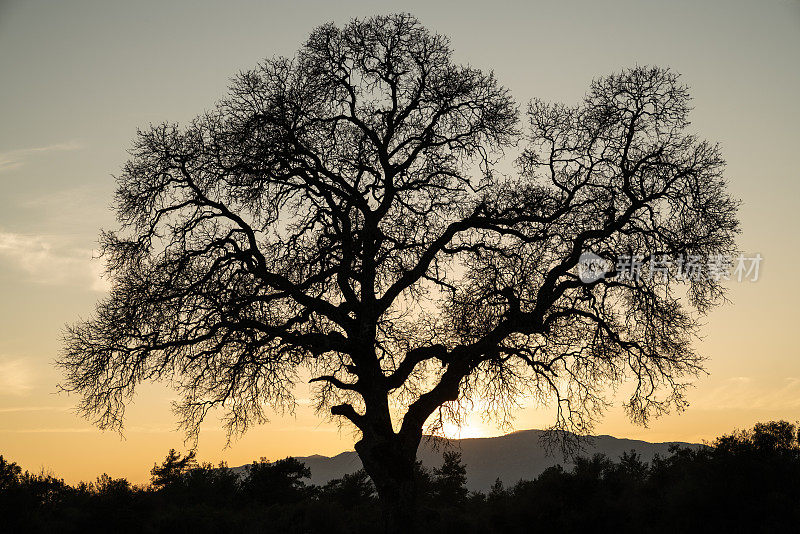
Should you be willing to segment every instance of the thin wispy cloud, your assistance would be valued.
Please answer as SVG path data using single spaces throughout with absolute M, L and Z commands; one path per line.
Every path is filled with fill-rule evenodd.
M 18 149 L 0 152 L 0 173 L 19 168 L 23 165 L 31 158 L 45 153 L 69 151 L 78 150 L 82 148 L 81 144 L 75 141 L 55 144 L 39 147 L 34 147 Z
M 72 428 L 44 428 L 22 429 L 0 429 L 0 433 L 12 433 L 16 434 L 39 433 L 86 433 L 97 432 L 97 429 L 89 428 L 74 427 Z
M 15 407 L 10 407 L 0 408 L 0 413 L 16 413 L 39 412 L 67 412 L 72 410 L 72 408 L 63 406 L 19 406 Z
M 0 428 L 0 433 L 13 433 L 17 434 L 40 433 L 98 433 L 102 431 L 97 428 L 90 426 L 84 427 L 47 427 L 25 428 L 18 428 L 14 429 L 8 428 Z M 124 428 L 124 434 L 178 434 L 182 432 L 174 428 L 162 427 L 132 426 Z M 225 430 L 221 427 L 215 428 L 204 429 L 204 431 L 217 432 L 221 432 Z
M 33 376 L 26 362 L 21 358 L 13 359 L 0 357 L 0 395 L 5 395 L 20 396 L 24 395 L 33 388 Z
M 4 262 L 27 273 L 31 279 L 38 283 L 53 285 L 76 285 L 86 287 L 96 291 L 107 291 L 109 287 L 108 282 L 102 278 L 103 270 L 103 263 L 96 258 L 96 253 L 90 249 L 76 247 L 64 242 L 64 238 L 52 235 L 24 234 L 0 231 L 0 266 Z
M 740 376 L 726 379 L 720 384 L 701 396 L 698 396 L 694 404 L 699 407 L 721 410 L 739 409 L 794 410 L 800 408 L 800 377 L 786 377 L 777 381 L 767 381 L 754 379 L 750 377 Z

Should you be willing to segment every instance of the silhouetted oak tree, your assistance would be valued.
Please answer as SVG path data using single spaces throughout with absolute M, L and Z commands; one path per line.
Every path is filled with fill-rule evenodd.
M 80 410 L 104 428 L 120 428 L 125 405 L 143 380 L 167 381 L 183 396 L 178 408 L 185 426 L 193 433 L 211 408 L 221 407 L 231 434 L 266 420 L 266 408 L 291 408 L 295 382 L 309 377 L 317 387 L 318 409 L 350 422 L 360 432 L 356 448 L 381 497 L 398 521 L 414 507 L 413 468 L 424 428 L 460 414 L 459 404 L 479 396 L 501 412 L 522 396 L 554 403 L 558 428 L 586 431 L 603 403 L 603 390 L 631 376 L 636 386 L 627 405 L 635 421 L 683 403 L 683 378 L 701 370 L 702 359 L 689 346 L 697 318 L 724 295 L 718 277 L 679 280 L 654 269 L 652 277 L 625 279 L 612 264 L 621 253 L 676 261 L 683 257 L 733 253 L 737 204 L 726 192 L 719 149 L 686 132 L 689 94 L 669 69 L 638 67 L 596 80 L 577 107 L 532 101 L 522 122 L 516 102 L 491 73 L 453 63 L 448 40 L 423 28 L 413 16 L 395 15 L 317 27 L 294 59 L 274 58 L 234 77 L 228 97 L 184 128 L 164 123 L 139 132 L 119 182 L 115 203 L 121 228 L 100 238 L 113 288 L 92 319 L 69 326 L 60 363 L 66 374 L 65 389 L 81 394 Z M 575 266 L 586 251 L 612 262 L 607 275 L 584 284 Z M 515 171 L 497 165 L 518 147 Z

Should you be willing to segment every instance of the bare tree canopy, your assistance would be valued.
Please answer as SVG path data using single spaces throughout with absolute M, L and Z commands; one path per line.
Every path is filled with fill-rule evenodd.
M 316 28 L 294 59 L 273 58 L 234 78 L 227 98 L 185 127 L 164 123 L 139 132 L 115 194 L 120 230 L 102 233 L 102 248 L 113 288 L 92 319 L 69 326 L 60 363 L 66 374 L 64 388 L 82 395 L 81 411 L 104 428 L 121 428 L 125 406 L 142 380 L 166 380 L 183 396 L 179 407 L 186 429 L 194 432 L 210 409 L 220 407 L 233 434 L 265 420 L 267 407 L 291 407 L 293 385 L 310 372 L 321 410 L 354 424 L 361 436 L 356 448 L 383 498 L 401 499 L 425 425 L 457 412 L 457 401 L 479 396 L 501 410 L 522 398 L 555 403 L 559 427 L 585 432 L 604 403 L 603 391 L 629 377 L 636 386 L 626 407 L 639 422 L 683 403 L 684 380 L 701 370 L 702 359 L 690 347 L 699 317 L 724 297 L 720 279 L 680 277 L 674 266 L 681 257 L 732 255 L 738 230 L 737 203 L 727 194 L 719 148 L 687 132 L 690 97 L 673 71 L 641 66 L 595 80 L 581 103 L 571 106 L 533 101 L 522 115 L 511 95 L 490 73 L 453 63 L 447 38 L 429 31 L 410 15 L 393 15 Z M 621 255 L 673 260 L 671 271 L 633 278 L 621 276 L 614 263 Z M 584 253 L 593 253 L 613 266 L 595 280 L 582 280 L 575 268 Z M 516 171 L 503 173 L 497 164 L 516 153 Z

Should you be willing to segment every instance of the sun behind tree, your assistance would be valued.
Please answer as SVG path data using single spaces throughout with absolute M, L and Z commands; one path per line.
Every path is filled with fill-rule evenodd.
M 195 433 L 211 408 L 221 408 L 232 435 L 266 420 L 265 408 L 291 406 L 300 370 L 312 372 L 320 411 L 353 423 L 361 436 L 355 447 L 387 510 L 391 529 L 411 521 L 415 505 L 414 464 L 426 421 L 436 429 L 457 413 L 459 400 L 479 398 L 501 413 L 523 396 L 552 401 L 557 408 L 556 428 L 585 432 L 604 403 L 604 388 L 631 376 L 637 385 L 627 407 L 637 422 L 683 403 L 683 378 L 699 372 L 702 361 L 690 346 L 697 316 L 721 300 L 721 280 L 663 275 L 626 279 L 615 267 L 588 281 L 575 269 L 586 253 L 611 264 L 621 255 L 653 257 L 663 261 L 732 254 L 738 226 L 735 201 L 727 195 L 718 148 L 685 133 L 690 95 L 668 69 L 638 67 L 594 81 L 580 106 L 531 103 L 523 135 L 516 103 L 491 73 L 452 63 L 449 42 L 408 15 L 391 15 L 317 27 L 294 59 L 274 58 L 234 78 L 227 98 L 184 128 L 163 123 L 140 132 L 119 181 L 115 202 L 121 229 L 101 235 L 113 289 L 91 320 L 69 326 L 60 363 L 66 375 L 65 389 L 82 395 L 80 410 L 103 428 L 120 428 L 126 403 L 143 380 L 167 381 L 183 396 L 178 408 L 188 432 Z M 519 142 L 526 143 L 515 176 L 504 176 L 494 167 Z M 683 284 L 688 300 L 678 299 L 676 285 Z

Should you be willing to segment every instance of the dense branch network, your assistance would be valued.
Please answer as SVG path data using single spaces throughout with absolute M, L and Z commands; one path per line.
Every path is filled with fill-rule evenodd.
M 121 230 L 101 235 L 113 288 L 92 319 L 69 326 L 60 365 L 66 370 L 65 388 L 82 394 L 81 409 L 103 427 L 117 428 L 136 386 L 144 380 L 168 380 L 182 395 L 179 411 L 188 430 L 195 430 L 211 408 L 222 407 L 231 433 L 265 420 L 265 407 L 291 407 L 293 387 L 305 372 L 317 386 L 319 407 L 354 423 L 365 439 L 393 435 L 417 444 L 426 423 L 455 415 L 458 401 L 480 396 L 500 411 L 523 396 L 556 401 L 559 426 L 585 432 L 604 403 L 604 389 L 633 376 L 635 388 L 627 408 L 640 421 L 682 403 L 683 378 L 701 371 L 702 360 L 690 348 L 697 317 L 724 296 L 719 279 L 682 280 L 664 273 L 627 280 L 614 271 L 586 284 L 575 271 L 581 255 L 589 251 L 611 262 L 623 254 L 670 259 L 733 253 L 737 203 L 726 194 L 719 148 L 688 134 L 689 95 L 668 69 L 638 67 L 596 80 L 577 107 L 531 102 L 521 127 L 516 103 L 491 74 L 452 63 L 448 39 L 429 32 L 408 14 L 357 20 L 340 29 L 330 23 L 315 30 L 295 59 L 272 59 L 234 78 L 228 98 L 184 128 L 163 123 L 139 133 L 115 197 Z M 500 174 L 497 164 L 523 142 L 514 175 Z

